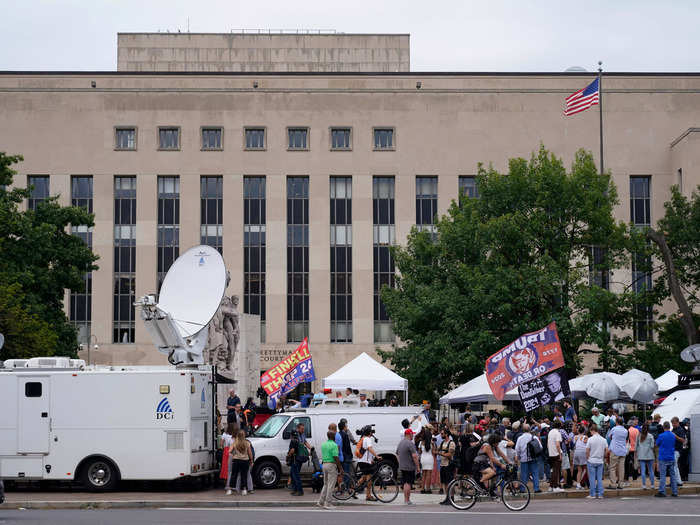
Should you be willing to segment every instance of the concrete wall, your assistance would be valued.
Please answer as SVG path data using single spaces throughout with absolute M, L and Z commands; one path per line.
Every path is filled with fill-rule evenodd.
M 340 33 L 324 34 L 254 34 L 228 33 L 222 34 L 180 33 L 118 33 L 118 71 L 125 71 L 280 72 L 405 72 L 410 70 L 409 34 L 344 34 Z
M 137 252 L 137 294 L 156 290 L 156 176 L 162 174 L 181 176 L 181 250 L 198 241 L 200 175 L 224 176 L 224 255 L 233 278 L 227 293 L 243 295 L 242 216 L 243 175 L 267 176 L 267 342 L 261 345 L 261 368 L 268 368 L 297 345 L 286 343 L 286 209 L 285 182 L 287 175 L 309 175 L 311 223 L 310 344 L 319 379 L 364 351 L 374 354 L 372 300 L 372 175 L 395 175 L 397 238 L 402 243 L 415 219 L 415 175 L 438 175 L 439 207 L 443 212 L 458 193 L 458 175 L 475 174 L 478 162 L 491 163 L 498 169 L 506 170 L 508 157 L 529 155 L 543 143 L 569 164 L 578 147 L 589 149 L 598 157 L 598 108 L 565 119 L 562 114 L 563 98 L 590 81 L 590 76 L 562 75 L 161 75 L 87 74 L 0 74 L 0 143 L 6 152 L 24 154 L 17 181 L 25 185 L 27 174 L 51 174 L 51 189 L 67 193 L 71 174 L 94 175 L 96 225 L 93 244 L 101 259 L 93 278 L 93 330 L 101 347 L 91 358 L 106 363 L 152 364 L 166 360 L 153 349 L 141 322 L 137 321 L 136 344 L 111 344 L 112 307 L 113 175 L 137 175 L 138 199 Z M 659 220 L 679 166 L 683 168 L 685 193 L 700 182 L 697 133 L 691 132 L 671 148 L 671 142 L 700 122 L 700 75 L 624 75 L 605 78 L 605 167 L 613 173 L 621 202 L 615 212 L 618 219 L 629 221 L 629 175 L 652 175 L 652 220 Z M 353 267 L 354 337 L 352 345 L 329 343 L 329 206 L 328 179 L 332 174 L 353 176 Z M 156 132 L 158 125 L 180 125 L 183 145 L 179 151 L 157 151 Z M 284 131 L 287 125 L 305 125 L 311 128 L 309 151 L 287 152 Z M 396 149 L 390 152 L 372 152 L 371 127 L 386 125 L 396 126 Z M 225 127 L 223 151 L 200 151 L 199 129 L 209 124 Z M 266 125 L 268 138 L 266 151 L 244 151 L 243 128 L 248 125 Z M 138 126 L 137 151 L 114 151 L 114 125 Z M 329 151 L 329 125 L 353 127 L 352 151 Z

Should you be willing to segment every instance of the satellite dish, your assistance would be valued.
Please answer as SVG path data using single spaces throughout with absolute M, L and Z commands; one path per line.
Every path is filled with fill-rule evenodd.
M 216 249 L 205 245 L 200 245 L 189 249 L 172 264 L 162 284 L 157 307 L 169 313 L 183 339 L 193 336 L 205 328 L 216 313 L 222 300 L 227 284 L 227 275 L 223 258 Z
M 687 347 L 682 351 L 680 355 L 682 359 L 686 362 L 693 363 L 700 362 L 700 344 L 694 344 Z

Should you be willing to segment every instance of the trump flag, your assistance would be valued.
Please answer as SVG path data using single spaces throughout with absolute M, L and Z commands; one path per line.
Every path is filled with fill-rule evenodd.
M 491 356 L 486 361 L 486 376 L 492 392 L 498 400 L 503 400 L 507 392 L 520 384 L 525 383 L 564 366 L 564 357 L 559 340 L 555 322 L 552 322 L 543 329 L 523 335 Z
M 275 365 L 264 373 L 261 377 L 261 386 L 268 395 L 271 400 L 275 405 L 280 396 L 293 390 L 301 383 L 315 381 L 315 374 L 311 355 L 308 346 L 306 337 L 293 353 Z

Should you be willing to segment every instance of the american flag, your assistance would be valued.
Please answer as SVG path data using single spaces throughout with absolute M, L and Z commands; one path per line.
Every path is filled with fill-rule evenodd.
M 574 93 L 565 99 L 565 103 L 564 116 L 570 116 L 583 111 L 599 103 L 599 80 L 597 77 L 594 81 L 584 88 Z

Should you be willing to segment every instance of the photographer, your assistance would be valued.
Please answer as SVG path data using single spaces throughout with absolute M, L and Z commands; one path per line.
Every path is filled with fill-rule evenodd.
M 371 494 L 371 487 L 369 481 L 374 471 L 374 464 L 376 460 L 381 461 L 382 457 L 377 455 L 373 447 L 376 443 L 374 436 L 375 431 L 372 425 L 368 425 L 357 431 L 361 438 L 358 443 L 358 449 L 355 455 L 359 458 L 358 467 L 362 475 L 359 481 L 359 485 L 366 484 L 366 501 L 377 501 Z
M 310 452 L 314 447 L 306 440 L 304 423 L 298 423 L 296 431 L 292 432 L 287 458 L 287 462 L 290 467 L 290 473 L 292 480 L 293 489 L 292 496 L 303 496 L 303 488 L 300 475 L 301 466 L 305 463 L 309 461 Z

